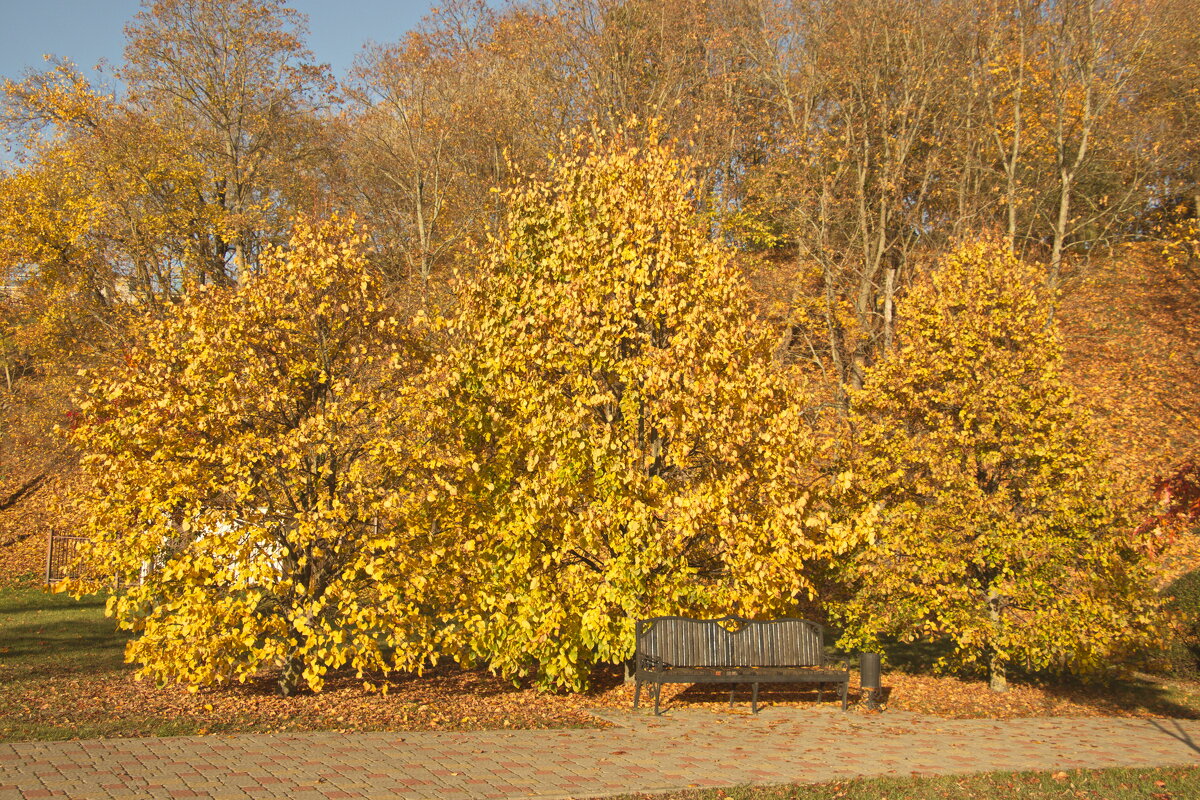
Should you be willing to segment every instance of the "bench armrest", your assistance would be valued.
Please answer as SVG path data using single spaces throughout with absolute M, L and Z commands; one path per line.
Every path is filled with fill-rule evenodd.
M 635 664 L 636 669 L 643 671 L 663 671 L 668 665 L 659 658 L 645 654 L 640 654 L 636 657 Z

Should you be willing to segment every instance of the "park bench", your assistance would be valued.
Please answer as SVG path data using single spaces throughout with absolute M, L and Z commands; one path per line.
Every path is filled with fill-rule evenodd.
M 642 682 L 653 684 L 655 716 L 659 715 L 661 687 L 665 683 L 752 683 L 752 712 L 757 713 L 758 688 L 761 683 L 809 682 L 818 684 L 818 703 L 825 683 L 835 683 L 845 711 L 847 707 L 849 675 L 848 665 L 828 661 L 824 649 L 824 628 L 818 624 L 795 618 L 761 621 L 733 617 L 705 620 L 669 616 L 640 620 L 636 623 L 635 676 L 634 708 L 639 707 Z M 731 686 L 730 706 L 733 702 L 733 690 Z

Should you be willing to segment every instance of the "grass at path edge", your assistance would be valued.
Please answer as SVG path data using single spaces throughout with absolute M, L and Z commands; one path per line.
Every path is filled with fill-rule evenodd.
M 1048 772 L 1001 772 L 897 778 L 863 778 L 818 784 L 798 784 L 779 786 L 756 786 L 682 791 L 663 794 L 627 794 L 609 800 L 1086 800 L 1195 800 L 1200 797 L 1200 767 L 1164 767 L 1160 768 L 1121 768 Z

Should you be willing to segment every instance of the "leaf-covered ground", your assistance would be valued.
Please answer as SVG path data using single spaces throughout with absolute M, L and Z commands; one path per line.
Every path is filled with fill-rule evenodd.
M 587 708 L 631 709 L 633 692 L 618 667 L 596 671 L 591 692 L 575 695 L 542 694 L 528 684 L 517 686 L 481 670 L 467 671 L 445 664 L 420 676 L 392 676 L 386 694 L 367 691 L 353 675 L 334 678 L 320 696 L 277 697 L 269 675 L 250 685 L 191 693 L 178 686 L 160 688 L 134 679 L 123 659 L 124 638 L 102 614 L 102 600 L 90 597 L 81 602 L 28 589 L 0 591 L 0 740 L 17 740 L 210 733 L 321 730 L 452 730 L 594 726 L 603 725 Z M 1200 716 L 1200 684 L 1182 682 L 1166 685 L 1148 679 L 1094 686 L 1067 684 L 1018 684 L 1005 696 L 991 693 L 984 682 L 889 671 L 885 675 L 887 707 L 950 717 L 988 717 L 1114 715 Z M 728 687 L 719 685 L 665 686 L 662 697 L 667 708 L 700 707 L 728 713 Z M 817 701 L 813 688 L 782 687 L 763 690 L 762 701 L 810 707 Z M 749 688 L 739 686 L 734 713 L 748 713 Z M 824 695 L 824 703 L 838 702 L 832 690 Z M 851 713 L 870 713 L 859 705 Z
M 419 676 L 399 676 L 388 682 L 388 694 L 365 691 L 361 681 L 350 675 L 333 678 L 320 696 L 304 695 L 285 699 L 276 695 L 269 675 L 252 684 L 192 693 L 179 686 L 158 687 L 135 678 L 122 656 L 127 635 L 115 631 L 111 621 L 103 617 L 103 601 L 92 596 L 78 603 L 65 596 L 45 594 L 35 589 L 0 589 L 0 740 L 182 734 L 245 731 L 525 728 L 569 727 L 598 724 L 581 709 L 588 703 L 587 696 L 545 696 L 529 686 L 519 687 L 483 672 L 443 667 Z
M 1170 681 L 1157 676 L 1137 675 L 1092 685 L 1069 682 L 1014 683 L 1006 694 L 993 693 L 983 680 L 963 680 L 953 677 L 900 674 L 886 676 L 888 707 L 952 718 L 1007 718 L 1037 716 L 1147 716 L 1181 718 L 1200 718 L 1200 685 L 1193 681 Z

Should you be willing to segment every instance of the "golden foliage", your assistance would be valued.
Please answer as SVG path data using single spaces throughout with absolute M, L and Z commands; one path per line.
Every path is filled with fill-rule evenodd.
M 772 362 L 773 338 L 756 319 L 729 252 L 701 226 L 687 169 L 650 127 L 580 137 L 551 163 L 550 177 L 509 191 L 507 226 L 494 241 L 478 280 L 466 284 L 450 331 L 456 343 L 445 359 L 445 384 L 437 403 L 452 468 L 439 501 L 461 537 L 455 548 L 461 576 L 461 651 L 510 676 L 536 671 L 544 684 L 580 688 L 592 663 L 620 661 L 632 655 L 634 619 L 662 613 L 777 615 L 815 591 L 807 565 L 848 548 L 855 533 L 835 520 L 831 501 L 841 486 L 818 472 L 830 454 L 805 414 L 806 392 L 797 375 Z
M 986 241 L 962 246 L 912 292 L 905 303 L 900 352 L 870 371 L 865 388 L 852 397 L 863 505 L 880 522 L 881 537 L 858 553 L 851 568 L 858 594 L 840 610 L 848 625 L 847 644 L 864 644 L 880 636 L 949 638 L 955 651 L 943 664 L 983 662 L 1002 680 L 1005 664 L 1085 670 L 1101 665 L 1120 646 L 1144 641 L 1152 634 L 1153 606 L 1148 594 L 1148 566 L 1114 482 L 1097 456 L 1087 416 L 1061 375 L 1061 346 L 1056 328 L 1046 317 L 1051 304 L 1037 271 L 1017 260 L 1003 245 Z
M 282 666 L 281 689 L 293 692 L 301 680 L 318 690 L 327 671 L 347 664 L 355 669 L 416 668 L 429 656 L 431 622 L 423 610 L 427 549 L 410 543 L 404 511 L 411 498 L 395 448 L 383 445 L 381 430 L 394 430 L 416 351 L 381 294 L 378 279 L 367 266 L 363 238 L 349 219 L 297 226 L 288 247 L 264 255 L 262 272 L 235 289 L 198 291 L 161 321 L 144 321 L 122 369 L 90 375 L 72 439 L 84 452 L 92 559 L 130 586 L 108 606 L 122 626 L 139 632 L 126 651 L 148 677 L 198 685 L 246 679 L 263 667 Z M 95 588 L 79 581 L 68 588 L 77 592 Z

